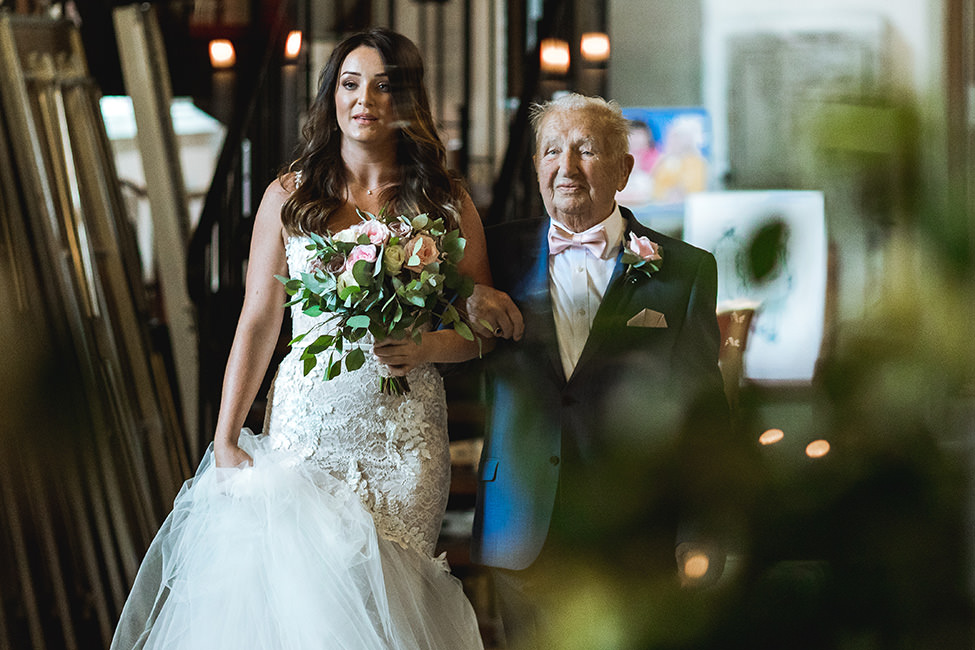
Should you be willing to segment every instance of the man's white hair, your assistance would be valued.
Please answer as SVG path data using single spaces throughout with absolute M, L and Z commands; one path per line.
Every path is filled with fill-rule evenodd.
M 615 156 L 621 156 L 628 152 L 628 135 L 629 127 L 628 120 L 623 115 L 620 105 L 614 100 L 607 100 L 597 96 L 588 96 L 576 93 L 566 93 L 540 104 L 533 104 L 530 109 L 530 121 L 535 134 L 535 149 L 538 150 L 541 128 L 548 116 L 558 113 L 572 113 L 585 114 L 594 118 L 597 127 L 600 131 L 611 154 Z

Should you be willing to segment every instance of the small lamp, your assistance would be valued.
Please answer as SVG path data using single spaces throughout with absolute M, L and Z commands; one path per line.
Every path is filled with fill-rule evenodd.
M 209 42 L 209 53 L 211 66 L 216 69 L 224 69 L 233 67 L 236 62 L 236 56 L 234 47 L 230 40 L 224 39 L 216 39 Z
M 570 64 L 570 54 L 568 42 L 561 39 L 551 38 L 546 38 L 541 41 L 540 46 L 540 67 L 543 72 L 558 74 L 567 74 Z
M 584 61 L 595 63 L 601 63 L 608 60 L 610 53 L 610 41 L 608 35 L 602 32 L 589 32 L 582 34 L 580 42 L 580 51 Z
M 288 60 L 293 60 L 297 59 L 301 49 L 302 41 L 302 32 L 299 30 L 292 30 L 288 35 L 285 44 L 285 58 Z

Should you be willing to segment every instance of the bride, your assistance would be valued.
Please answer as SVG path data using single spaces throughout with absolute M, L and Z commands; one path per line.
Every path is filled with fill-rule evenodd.
M 376 342 L 361 369 L 324 382 L 321 363 L 306 377 L 296 348 L 281 362 L 271 391 L 264 435 L 241 429 L 278 340 L 286 294 L 275 274 L 294 277 L 308 269 L 307 233 L 336 232 L 359 221 L 358 211 L 441 215 L 459 225 L 468 244 L 460 269 L 479 283 L 490 283 L 482 226 L 471 199 L 445 169 L 445 154 L 429 109 L 419 52 L 409 38 L 379 27 L 348 38 L 336 47 L 321 75 L 319 89 L 305 126 L 300 158 L 267 189 L 256 216 L 246 280 L 246 295 L 226 370 L 215 438 L 194 478 L 186 482 L 144 560 L 119 622 L 111 648 L 420 649 L 463 650 L 482 647 L 474 612 L 442 558 L 432 557 L 447 499 L 450 468 L 443 383 L 433 363 L 457 362 L 475 357 L 478 347 L 450 330 L 425 332 L 419 345 L 411 340 Z M 401 397 L 379 392 L 379 373 L 408 377 L 411 390 Z M 294 333 L 306 332 L 315 322 L 293 307 Z

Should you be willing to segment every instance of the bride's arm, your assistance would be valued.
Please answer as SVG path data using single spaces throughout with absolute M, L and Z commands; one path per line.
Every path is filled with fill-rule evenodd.
M 375 344 L 374 351 L 379 360 L 389 366 L 393 375 L 404 375 L 413 368 L 424 363 L 452 363 L 470 360 L 482 352 L 487 352 L 493 344 L 492 339 L 482 339 L 480 346 L 477 340 L 468 341 L 451 329 L 424 332 L 420 345 L 415 345 L 410 337 L 401 341 L 388 340 Z M 492 282 L 482 222 L 470 196 L 465 192 L 459 221 L 462 235 L 466 240 L 464 257 L 458 265 L 459 272 L 471 277 L 475 283 L 490 286 Z
M 250 407 L 261 385 L 276 346 L 283 318 L 286 293 L 283 286 L 273 275 L 288 275 L 280 214 L 281 206 L 290 194 L 278 181 L 273 181 L 267 188 L 256 215 L 250 248 L 245 285 L 245 296 L 224 376 L 219 413 L 214 438 L 215 461 L 218 467 L 235 467 L 252 459 L 237 446 L 240 431 Z

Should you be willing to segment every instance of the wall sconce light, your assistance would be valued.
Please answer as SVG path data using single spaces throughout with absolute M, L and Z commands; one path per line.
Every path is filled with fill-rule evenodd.
M 230 40 L 224 39 L 216 39 L 209 42 L 209 54 L 211 66 L 216 69 L 224 69 L 233 67 L 236 62 L 236 55 L 234 47 Z
M 570 54 L 568 42 L 560 39 L 552 38 L 542 39 L 540 46 L 540 67 L 543 72 L 558 74 L 567 74 L 570 64 Z
M 808 457 L 815 459 L 825 457 L 830 451 L 830 445 L 828 441 L 821 439 L 809 443 L 806 448 L 805 452 Z
M 285 45 L 285 59 L 294 61 L 293 60 L 297 59 L 301 49 L 302 41 L 302 32 L 299 30 L 293 30 L 288 33 Z
M 774 444 L 784 439 L 784 432 L 780 429 L 768 429 L 761 434 L 759 438 L 759 443 L 765 446 Z
M 607 33 L 597 32 L 582 33 L 580 44 L 580 49 L 583 59 L 589 62 L 598 63 L 604 62 L 609 59 L 610 51 L 610 41 Z

